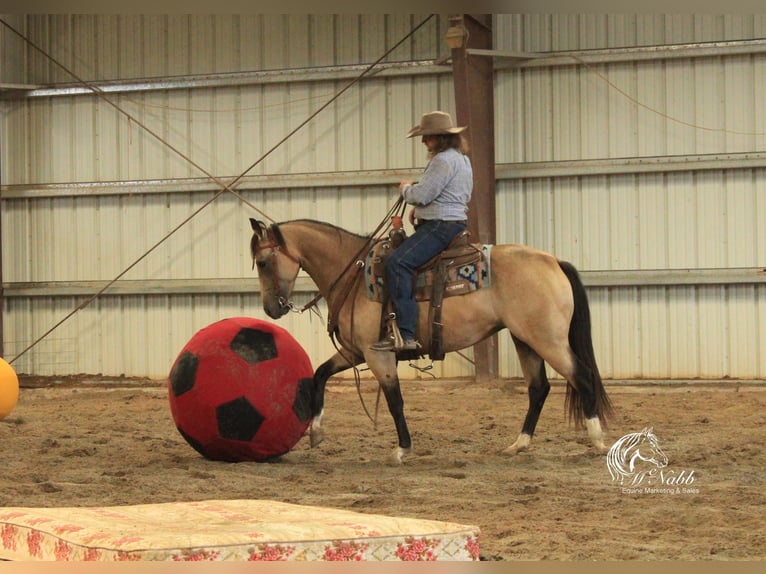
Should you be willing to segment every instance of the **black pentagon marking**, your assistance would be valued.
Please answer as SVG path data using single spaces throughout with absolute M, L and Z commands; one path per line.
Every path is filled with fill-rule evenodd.
M 190 390 L 194 387 L 199 360 L 200 359 L 189 351 L 185 351 L 176 363 L 173 368 L 170 375 L 171 388 L 174 396 L 177 397 Z
M 252 364 L 276 358 L 278 355 L 276 344 L 272 333 L 250 328 L 242 328 L 234 338 L 230 344 L 230 349 L 248 363 Z
M 216 408 L 216 415 L 219 437 L 226 439 L 244 441 L 251 441 L 266 418 L 244 397 L 239 398 L 222 404 Z
M 313 378 L 301 378 L 298 382 L 295 399 L 292 406 L 293 411 L 299 420 L 303 423 L 307 422 L 311 417 L 313 398 L 313 391 L 314 389 Z

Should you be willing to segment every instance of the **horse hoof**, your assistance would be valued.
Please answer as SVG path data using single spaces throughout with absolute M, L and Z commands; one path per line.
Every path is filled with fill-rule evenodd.
M 510 456 L 513 456 L 519 453 L 527 450 L 529 448 L 526 446 L 518 446 L 515 444 L 507 448 L 502 451 L 502 454 Z
M 531 436 L 526 434 L 522 433 L 512 445 L 504 450 L 503 449 L 503 454 L 510 455 L 512 456 L 517 454 L 528 449 L 531 441 Z
M 393 462 L 398 465 L 402 464 L 405 456 L 411 452 L 411 448 L 407 448 L 397 447 L 393 452 Z
M 310 448 L 314 448 L 318 446 L 322 443 L 324 439 L 324 435 L 323 431 L 319 429 L 317 430 L 312 429 L 310 432 Z
M 595 450 L 601 453 L 605 453 L 609 450 L 604 443 L 604 436 L 598 416 L 585 421 L 588 434 Z

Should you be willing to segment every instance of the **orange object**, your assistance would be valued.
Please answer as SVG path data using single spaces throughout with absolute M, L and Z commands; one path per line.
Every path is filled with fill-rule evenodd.
M 19 394 L 19 385 L 17 375 L 9 363 L 0 358 L 0 419 L 6 417 L 14 408 L 17 402 Z

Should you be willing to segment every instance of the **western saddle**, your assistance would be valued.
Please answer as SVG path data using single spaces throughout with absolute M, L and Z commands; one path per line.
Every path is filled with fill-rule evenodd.
M 416 302 L 429 301 L 430 343 L 427 347 L 431 360 L 443 360 L 445 355 L 443 347 L 441 315 L 443 298 L 467 294 L 489 284 L 487 270 L 489 261 L 481 245 L 469 243 L 470 235 L 466 229 L 453 240 L 446 249 L 419 267 L 413 277 Z M 395 318 L 385 280 L 385 271 L 386 261 L 397 245 L 393 237 L 377 241 L 367 256 L 366 272 L 368 298 L 382 303 L 381 335 L 398 331 L 395 325 Z M 396 358 L 404 360 L 416 359 L 423 355 L 424 348 L 419 350 L 398 352 Z

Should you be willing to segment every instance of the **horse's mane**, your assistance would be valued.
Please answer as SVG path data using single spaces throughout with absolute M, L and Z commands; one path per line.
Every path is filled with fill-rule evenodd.
M 304 224 L 336 231 L 340 237 L 349 236 L 363 240 L 367 240 L 371 237 L 368 235 L 366 236 L 352 232 L 331 223 L 309 219 L 297 219 L 276 223 L 271 226 L 271 229 L 282 235 L 279 231 L 279 226 L 290 224 Z
M 371 235 L 366 236 L 352 232 L 330 223 L 309 219 L 297 219 L 273 223 L 269 226 L 260 221 L 251 220 L 255 232 L 252 237 L 250 243 L 251 253 L 255 254 L 258 250 L 261 239 L 268 234 L 281 248 L 286 248 L 285 238 L 281 229 L 281 226 L 296 224 L 334 232 L 341 243 L 346 239 L 357 240 L 366 242 L 371 240 Z M 256 231 L 257 226 L 260 232 Z

